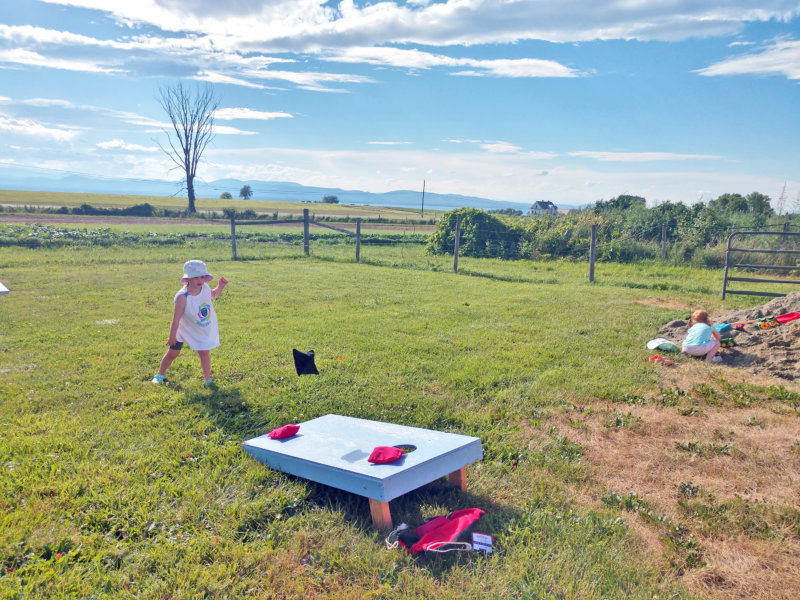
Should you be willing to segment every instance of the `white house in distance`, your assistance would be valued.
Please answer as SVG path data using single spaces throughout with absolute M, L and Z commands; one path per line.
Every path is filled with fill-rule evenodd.
M 558 214 L 558 209 L 552 202 L 548 201 L 537 201 L 532 204 L 527 216 L 533 217 L 545 214 L 554 216 Z

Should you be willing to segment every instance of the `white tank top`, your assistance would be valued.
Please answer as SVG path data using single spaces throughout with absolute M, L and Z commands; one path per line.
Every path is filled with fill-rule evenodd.
M 212 304 L 211 289 L 208 284 L 204 283 L 199 294 L 195 296 L 189 295 L 184 288 L 175 294 L 175 299 L 184 294 L 186 298 L 186 305 L 179 323 L 176 337 L 178 341 L 187 343 L 192 350 L 210 350 L 220 345 L 217 318 Z

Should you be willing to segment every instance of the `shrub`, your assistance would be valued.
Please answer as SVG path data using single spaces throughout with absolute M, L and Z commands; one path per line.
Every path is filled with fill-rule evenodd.
M 620 240 L 613 240 L 598 245 L 599 253 L 598 260 L 625 263 L 654 258 L 658 255 L 658 249 L 655 244 L 639 242 L 629 239 L 624 239 Z
M 148 203 L 145 203 L 122 209 L 118 212 L 122 215 L 131 216 L 151 217 L 155 215 L 155 210 L 153 206 Z
M 485 212 L 474 208 L 463 208 L 445 213 L 438 223 L 436 231 L 429 238 L 426 251 L 431 254 L 452 254 L 454 250 L 456 221 L 461 216 L 461 227 L 459 243 L 459 254 L 472 257 L 514 259 L 519 258 L 522 229 Z

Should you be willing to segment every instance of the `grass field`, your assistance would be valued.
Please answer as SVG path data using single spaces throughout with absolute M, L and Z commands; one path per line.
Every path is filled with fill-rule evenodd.
M 309 258 L 294 245 L 243 244 L 234 263 L 228 242 L 192 238 L 175 246 L 0 248 L 0 279 L 13 291 L 0 298 L 0 598 L 639 598 L 792 598 L 800 585 L 800 517 L 796 505 L 800 489 L 799 398 L 796 386 L 686 360 L 671 369 L 650 363 L 644 344 L 662 324 L 702 306 L 714 312 L 755 303 L 750 297 L 719 301 L 720 272 L 657 265 L 598 265 L 596 284 L 587 284 L 585 263 L 461 259 L 454 275 L 451 257 L 427 257 L 419 245 L 369 247 L 356 264 L 349 244 L 315 245 Z M 414 558 L 401 549 L 388 549 L 371 524 L 366 499 L 271 471 L 246 456 L 239 443 L 287 422 L 301 422 L 329 412 L 479 436 L 486 458 L 469 468 L 467 494 L 437 481 L 391 502 L 394 521 L 415 524 L 423 518 L 473 506 L 486 510 L 476 529 L 495 536 L 495 555 L 461 554 Z M 217 390 L 204 388 L 196 354 L 187 349 L 170 370 L 166 387 L 149 383 L 162 354 L 183 261 L 199 257 L 231 283 L 216 303 L 223 345 L 211 353 Z M 315 349 L 320 376 L 295 376 L 290 349 Z
M 376 217 L 396 219 L 421 219 L 420 211 L 416 209 L 362 205 L 296 202 L 292 201 L 272 201 L 208 198 L 196 198 L 196 208 L 198 212 L 220 212 L 230 207 L 240 211 L 253 210 L 260 214 L 302 215 L 305 208 L 313 214 L 339 216 L 364 217 Z M 58 208 L 64 206 L 72 208 L 86 204 L 101 208 L 125 208 L 145 203 L 160 209 L 183 210 L 187 208 L 188 200 L 184 197 L 138 196 L 118 194 L 93 194 L 0 190 L 0 206 L 35 207 L 51 207 Z M 425 210 L 424 219 L 434 219 L 439 217 L 443 211 L 437 210 Z

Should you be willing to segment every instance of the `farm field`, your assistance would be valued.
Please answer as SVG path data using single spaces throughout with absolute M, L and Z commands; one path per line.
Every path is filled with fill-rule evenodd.
M 208 198 L 196 198 L 196 208 L 198 212 L 221 211 L 228 208 L 233 208 L 239 211 L 253 210 L 260 214 L 271 214 L 276 212 L 282 217 L 303 214 L 303 209 L 308 209 L 313 214 L 335 216 L 366 217 L 376 217 L 396 219 L 421 219 L 420 211 L 402 208 L 361 205 L 298 202 Z M 140 204 L 147 203 L 157 208 L 175 210 L 186 210 L 187 202 L 185 197 L 144 196 L 105 194 L 82 194 L 76 193 L 0 190 L 0 206 L 21 207 L 51 207 L 58 208 L 64 206 L 72 208 L 87 204 L 95 207 L 120 209 Z M 434 219 L 441 215 L 443 211 L 425 210 L 425 219 Z
M 420 243 L 362 247 L 362 263 L 355 263 L 350 244 L 314 244 L 309 258 L 298 245 L 243 242 L 233 262 L 229 242 L 200 237 L 165 245 L 0 247 L 0 279 L 12 292 L 0 297 L 0 558 L 0 596 L 11 598 L 610 598 L 792 598 L 800 585 L 800 391 L 795 383 L 683 358 L 673 368 L 649 362 L 644 343 L 665 323 L 701 306 L 715 314 L 764 302 L 754 298 L 719 299 L 720 272 L 655 264 L 598 264 L 595 284 L 587 283 L 585 263 L 460 259 L 458 274 L 452 273 L 452 257 L 425 255 Z M 240 442 L 289 422 L 300 422 L 331 413 L 480 436 L 486 457 L 468 469 L 466 494 L 437 481 L 391 502 L 394 522 L 420 523 L 423 518 L 475 506 L 486 511 L 475 530 L 495 536 L 495 554 L 458 553 L 416 558 L 401 549 L 389 549 L 370 522 L 366 499 L 268 470 L 241 451 Z M 149 383 L 162 354 L 184 260 L 200 258 L 231 282 L 216 304 L 223 345 L 211 352 L 216 389 L 204 388 L 196 354 L 186 349 L 170 369 L 165 387 Z M 291 348 L 316 351 L 319 376 L 296 376 Z M 182 225 L 179 230 L 205 233 L 210 225 Z

